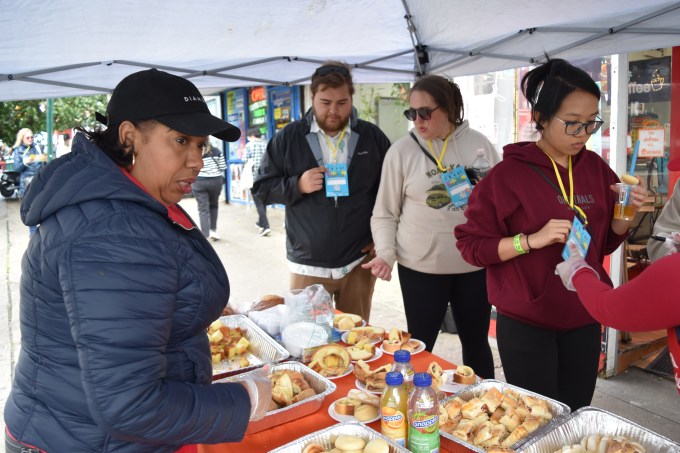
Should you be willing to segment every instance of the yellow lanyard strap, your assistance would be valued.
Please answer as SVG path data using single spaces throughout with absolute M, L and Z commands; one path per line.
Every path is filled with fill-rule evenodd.
M 568 164 L 568 169 L 570 189 L 570 195 L 571 196 L 567 197 L 566 192 L 559 171 L 555 162 L 553 158 L 549 155 L 543 151 L 545 155 L 549 158 L 553 165 L 557 180 L 562 193 L 564 198 L 572 209 L 577 211 L 582 217 L 584 221 L 584 226 L 588 225 L 587 217 L 583 210 L 574 203 L 574 197 L 573 193 L 574 189 L 573 179 L 572 164 L 572 159 L 569 155 Z
M 447 172 L 445 168 L 442 164 L 443 159 L 447 149 L 448 141 L 452 134 L 449 134 L 444 141 L 444 144 L 441 152 L 439 158 L 437 158 L 435 153 L 433 149 L 432 143 L 430 139 L 427 140 L 430 152 L 432 156 L 435 160 L 440 171 L 444 173 Z
M 329 148 L 331 152 L 332 163 L 337 163 L 337 156 L 338 150 L 333 144 L 325 132 L 323 134 L 327 142 Z M 340 135 L 338 140 L 337 141 L 338 147 L 341 144 L 346 131 L 346 127 Z

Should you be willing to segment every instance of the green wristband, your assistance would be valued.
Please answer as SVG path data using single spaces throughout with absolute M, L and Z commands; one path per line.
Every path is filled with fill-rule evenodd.
M 528 253 L 528 252 L 524 250 L 521 244 L 520 239 L 522 235 L 521 233 L 516 235 L 515 235 L 513 239 L 513 244 L 515 249 L 520 255 Z

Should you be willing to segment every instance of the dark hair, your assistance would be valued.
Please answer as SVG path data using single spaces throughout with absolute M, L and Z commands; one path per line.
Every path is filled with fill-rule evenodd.
M 247 131 L 247 136 L 253 136 L 257 138 L 261 138 L 262 135 L 260 129 L 255 127 L 251 128 L 250 127 Z
M 314 72 L 311 79 L 311 84 L 310 88 L 313 95 L 318 91 L 320 85 L 324 85 L 333 88 L 338 88 L 344 85 L 348 85 L 351 97 L 355 92 L 351 73 L 351 69 L 348 64 L 337 61 L 327 61 Z
M 553 59 L 533 69 L 524 75 L 521 84 L 523 94 L 531 106 L 532 116 L 536 124 L 537 131 L 543 130 L 542 122 L 552 119 L 566 96 L 577 90 L 582 90 L 593 95 L 599 99 L 601 94 L 600 89 L 587 72 L 574 66 L 565 60 L 561 59 Z
M 446 112 L 450 123 L 457 126 L 462 124 L 464 116 L 464 108 L 462 96 L 458 85 L 451 80 L 437 75 L 427 75 L 420 78 L 411 88 L 410 92 L 421 91 L 428 93 L 435 101 L 438 107 Z
M 78 127 L 77 131 L 82 132 L 87 138 L 90 141 L 101 149 L 116 164 L 128 170 L 130 170 L 134 161 L 134 147 L 132 143 L 120 143 L 118 139 L 120 124 L 116 124 L 110 126 L 105 129 L 97 129 L 93 131 L 86 130 L 82 127 Z M 152 125 L 161 123 L 154 120 L 144 120 L 140 121 L 130 121 L 134 126 L 143 131 L 147 131 Z

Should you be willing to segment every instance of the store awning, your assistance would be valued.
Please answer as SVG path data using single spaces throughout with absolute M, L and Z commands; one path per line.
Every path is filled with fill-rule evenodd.
M 537 63 L 547 56 L 575 59 L 680 45 L 680 3 L 657 0 L 571 0 L 567 2 L 538 2 L 526 0 L 363 0 L 341 1 L 319 0 L 212 0 L 181 1 L 177 0 L 93 0 L 85 2 L 73 0 L 0 0 L 0 101 L 108 93 L 125 75 L 152 66 L 189 78 L 207 95 L 230 87 L 260 85 L 289 85 L 307 83 L 314 68 L 327 59 L 343 60 L 355 66 L 355 82 L 411 82 L 419 73 L 442 73 L 453 76 L 483 73 Z

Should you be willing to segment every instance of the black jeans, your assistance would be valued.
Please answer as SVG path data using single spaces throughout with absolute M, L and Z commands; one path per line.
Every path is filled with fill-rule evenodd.
M 198 178 L 193 185 L 193 194 L 197 202 L 199 217 L 200 228 L 205 237 L 209 237 L 209 230 L 216 230 L 218 211 L 218 203 L 224 180 L 222 176 L 211 178 Z
M 6 431 L 5 450 L 6 453 L 43 453 L 40 449 L 31 447 L 14 440 Z
M 473 368 L 480 377 L 491 379 L 495 377 L 492 351 L 488 341 L 491 307 L 488 302 L 486 283 L 486 271 L 482 270 L 461 274 L 431 274 L 419 272 L 398 264 L 398 272 L 402 293 L 408 329 L 412 336 L 425 342 L 427 351 L 431 351 L 435 343 L 447 309 L 450 303 L 461 344 L 464 364 Z
M 574 411 L 590 404 L 595 390 L 599 361 L 601 338 L 601 325 L 593 324 L 567 331 L 550 330 L 525 323 L 497 313 L 497 339 L 499 351 L 507 383 L 515 385 L 565 403 Z
M 253 196 L 254 201 L 258 214 L 259 218 L 257 224 L 258 226 L 265 229 L 269 229 L 270 226 L 267 218 L 266 211 L 266 205 L 259 199 L 255 196 Z

